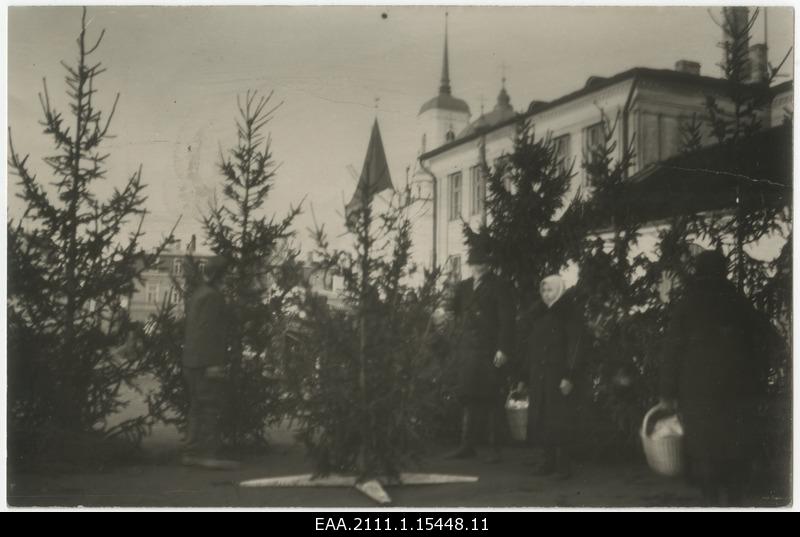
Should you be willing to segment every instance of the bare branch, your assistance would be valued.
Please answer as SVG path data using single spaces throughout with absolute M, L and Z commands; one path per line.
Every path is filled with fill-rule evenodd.
M 793 47 L 790 47 L 784 57 L 779 63 L 777 66 L 771 69 L 772 73 L 771 74 L 771 78 L 774 78 L 776 76 L 790 56 L 793 50 Z
M 94 46 L 90 47 L 90 48 L 86 53 L 86 55 L 89 55 L 93 53 L 99 46 L 105 34 L 105 29 L 102 29 L 100 35 L 97 40 Z

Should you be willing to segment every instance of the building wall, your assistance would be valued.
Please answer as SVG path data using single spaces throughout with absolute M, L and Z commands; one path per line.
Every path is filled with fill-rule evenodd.
M 453 133 L 457 134 L 463 130 L 469 123 L 470 115 L 464 112 L 438 109 L 428 109 L 418 117 L 418 121 L 420 136 L 420 146 L 423 152 L 430 150 L 445 144 L 447 132 L 452 128 Z
M 312 293 L 325 299 L 328 305 L 335 309 L 341 309 L 347 307 L 344 299 L 345 287 L 343 277 L 334 271 L 329 271 L 315 270 L 309 274 L 308 279 L 309 286 Z
M 628 102 L 627 133 L 634 150 L 634 160 L 628 173 L 634 174 L 651 164 L 677 155 L 681 148 L 681 124 L 688 121 L 694 113 L 703 124 L 703 145 L 714 143 L 709 131 L 705 108 L 706 95 L 713 94 L 705 84 L 679 83 L 664 83 L 641 78 L 634 86 L 633 78 L 618 83 L 532 115 L 536 136 L 568 137 L 568 158 L 574 162 L 572 183 L 566 197 L 572 200 L 580 187 L 586 184 L 586 173 L 582 166 L 591 128 L 602 120 L 601 110 L 609 121 L 619 120 L 614 134 L 618 149 L 617 158 L 621 156 L 624 112 Z M 461 218 L 452 218 L 450 212 L 450 176 L 461 172 L 461 216 L 476 230 L 485 216 L 470 214 L 470 168 L 479 163 L 482 139 L 478 138 L 456 146 L 445 152 L 430 158 L 424 164 L 438 179 L 437 255 L 436 264 L 455 263 L 452 267 L 463 277 L 467 277 L 466 252 Z M 485 138 L 486 162 L 491 166 L 498 157 L 513 150 L 514 124 L 490 132 Z M 765 110 L 763 119 L 765 126 L 783 117 L 782 107 L 791 107 L 792 88 L 776 96 L 771 112 Z M 715 95 L 720 103 L 725 104 L 723 96 Z
M 480 147 L 485 139 L 485 153 L 487 162 L 491 167 L 499 157 L 512 151 L 516 125 L 509 125 L 486 134 L 483 139 L 479 138 L 466 142 L 430 159 L 426 165 L 438 178 L 438 190 L 437 263 L 443 264 L 455 256 L 462 277 L 468 277 L 462 222 L 461 218 L 452 218 L 450 212 L 451 175 L 460 172 L 462 177 L 461 198 L 462 217 L 476 230 L 484 218 L 484 214 L 471 214 L 471 193 L 470 168 L 479 164 L 481 158 Z M 585 183 L 585 171 L 580 167 L 587 138 L 587 129 L 601 121 L 601 110 L 613 118 L 623 107 L 631 84 L 625 82 L 535 115 L 532 119 L 537 137 L 551 135 L 554 139 L 563 136 L 569 136 L 567 158 L 575 163 L 573 170 L 575 174 L 567 197 L 573 199 L 579 186 Z
M 175 285 L 176 280 L 181 287 L 184 283 L 183 266 L 186 254 L 175 252 L 168 252 L 161 255 L 155 266 L 142 273 L 142 282 L 136 282 L 135 289 L 128 302 L 128 309 L 131 320 L 139 322 L 145 322 L 163 306 L 171 304 L 177 307 L 177 314 L 183 314 L 184 303 Z M 194 255 L 195 260 L 200 264 L 201 268 L 210 256 L 202 256 Z
M 698 121 L 704 124 L 702 131 L 704 145 L 713 142 L 708 131 L 705 110 L 705 94 L 708 90 L 702 87 L 673 84 L 655 83 L 651 81 L 640 81 L 637 87 L 637 94 L 630 113 L 631 120 L 629 127 L 632 137 L 636 138 L 636 153 L 633 166 L 630 171 L 633 174 L 645 168 L 650 164 L 677 155 L 681 148 L 681 125 L 691 120 L 693 114 Z

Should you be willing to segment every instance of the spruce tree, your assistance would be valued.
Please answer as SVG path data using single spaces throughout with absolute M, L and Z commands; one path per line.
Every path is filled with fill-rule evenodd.
M 581 235 L 576 216 L 580 202 L 567 205 L 565 197 L 570 189 L 574 163 L 560 161 L 555 147 L 550 136 L 536 137 L 534 126 L 530 121 L 522 121 L 517 127 L 512 151 L 498 159 L 493 166 L 483 162 L 483 173 L 487 180 L 486 221 L 484 232 L 490 237 L 490 263 L 502 276 L 515 283 L 520 296 L 530 299 L 538 296 L 538 284 L 545 276 L 556 273 L 565 268 L 569 258 L 570 248 Z M 476 234 L 465 222 L 464 233 L 468 244 L 475 240 Z
M 87 33 L 87 14 L 84 8 L 77 40 L 78 51 L 76 64 L 64 64 L 69 105 L 66 113 L 59 112 L 50 96 L 46 81 L 39 97 L 43 114 L 42 131 L 53 142 L 53 153 L 44 158 L 51 180 L 42 179 L 32 170 L 28 157 L 17 152 L 9 132 L 9 164 L 11 173 L 18 178 L 19 196 L 25 210 L 20 218 L 8 222 L 9 252 L 8 308 L 9 408 L 10 430 L 38 431 L 49 426 L 73 432 L 106 428 L 104 419 L 127 404 L 118 397 L 119 389 L 141 373 L 137 359 L 114 356 L 112 350 L 126 339 L 128 323 L 122 298 L 131 294 L 136 280 L 170 240 L 166 238 L 152 254 L 141 253 L 142 226 L 146 203 L 141 167 L 104 201 L 95 194 L 98 183 L 108 180 L 106 164 L 109 156 L 103 149 L 119 99 L 119 93 L 107 114 L 97 105 L 98 78 L 106 69 L 92 58 L 103 40 L 103 32 L 93 41 Z M 125 422 L 104 432 L 142 434 L 144 421 Z
M 767 65 L 765 73 L 753 73 L 749 55 L 749 45 L 752 30 L 760 14 L 758 7 L 741 22 L 733 15 L 732 9 L 723 8 L 723 21 L 715 21 L 728 37 L 720 45 L 724 52 L 723 61 L 720 65 L 726 82 L 721 101 L 712 95 L 707 95 L 705 101 L 706 112 L 710 121 L 711 134 L 725 151 L 724 160 L 734 164 L 737 169 L 747 169 L 747 163 L 739 150 L 739 144 L 746 143 L 763 127 L 763 118 L 767 114 L 771 96 L 769 87 L 788 58 L 791 48 L 777 66 Z M 765 204 L 758 185 L 754 181 L 736 179 L 736 207 L 733 213 L 724 217 L 707 219 L 704 234 L 720 240 L 725 236 L 732 236 L 735 243 L 728 256 L 734 269 L 734 279 L 740 291 L 752 294 L 762 287 L 766 281 L 761 276 L 763 267 L 749 258 L 744 249 L 747 244 L 757 240 L 769 233 L 778 231 L 788 222 L 785 208 Z
M 702 133 L 703 125 L 702 121 L 698 119 L 697 114 L 693 113 L 689 119 L 682 119 L 679 126 L 679 130 L 681 139 L 680 149 L 680 153 L 685 155 L 696 151 L 702 147 Z
M 237 99 L 239 116 L 236 122 L 237 142 L 227 153 L 220 155 L 219 169 L 224 181 L 222 201 L 214 204 L 203 220 L 208 242 L 214 253 L 228 259 L 228 276 L 224 288 L 230 308 L 229 338 L 230 358 L 229 378 L 230 404 L 224 415 L 224 435 L 229 443 L 236 446 L 259 444 L 265 441 L 265 422 L 279 418 L 279 363 L 271 348 L 281 336 L 285 301 L 290 291 L 299 281 L 300 270 L 296 260 L 297 252 L 290 244 L 293 235 L 292 224 L 301 207 L 291 207 L 284 217 L 265 214 L 264 205 L 274 185 L 278 167 L 272 155 L 270 137 L 263 132 L 279 106 L 271 104 L 273 95 L 261 96 L 250 90 L 244 97 Z
M 288 359 L 289 385 L 300 436 L 308 449 L 318 475 L 334 472 L 353 473 L 363 479 L 379 476 L 395 477 L 416 460 L 435 426 L 441 403 L 440 376 L 436 367 L 434 310 L 441 305 L 442 295 L 438 285 L 438 272 L 426 272 L 418 286 L 411 282 L 416 269 L 409 259 L 412 246 L 409 208 L 412 202 L 409 191 L 393 195 L 384 211 L 378 212 L 370 202 L 374 193 L 363 187 L 359 202 L 347 215 L 348 235 L 352 240 L 351 248 L 333 249 L 322 226 L 313 230 L 317 247 L 313 257 L 313 270 L 338 275 L 343 283 L 344 308 L 332 308 L 309 290 L 297 321 L 298 336 Z
M 583 154 L 583 166 L 591 184 L 591 196 L 585 200 L 582 209 L 582 228 L 588 232 L 581 242 L 577 259 L 580 273 L 577 291 L 590 334 L 591 349 L 584 349 L 585 372 L 593 389 L 591 395 L 599 414 L 593 414 L 589 419 L 601 416 L 611 421 L 611 442 L 606 448 L 633 448 L 635 435 L 645 405 L 653 395 L 653 377 L 657 369 L 653 365 L 649 345 L 658 311 L 652 309 L 654 295 L 653 288 L 644 276 L 648 261 L 637 249 L 640 223 L 620 201 L 627 186 L 626 177 L 634 157 L 632 145 L 619 146 L 616 137 L 619 115 L 613 122 L 602 112 L 603 142 Z

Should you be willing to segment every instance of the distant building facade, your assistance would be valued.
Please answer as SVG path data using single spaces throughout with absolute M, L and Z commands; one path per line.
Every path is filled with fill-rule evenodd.
M 316 268 L 309 254 L 308 262 L 302 267 L 303 275 L 303 282 L 311 293 L 317 297 L 322 298 L 328 306 L 334 309 L 342 309 L 346 308 L 345 297 L 345 287 L 344 280 L 338 268 L 330 268 L 328 269 Z
M 414 182 L 424 187 L 429 204 L 427 227 L 417 224 L 418 245 L 430 243 L 430 258 L 433 265 L 445 267 L 456 280 L 466 276 L 466 247 L 464 243 L 463 220 L 476 230 L 486 219 L 486 179 L 481 172 L 483 161 L 491 168 L 498 158 L 513 151 L 513 139 L 518 123 L 526 118 L 533 123 L 537 137 L 550 136 L 564 165 L 573 165 L 574 176 L 567 197 L 568 203 L 587 182 L 586 172 L 580 165 L 592 148 L 604 142 L 603 117 L 616 126 L 614 141 L 620 154 L 627 141 L 635 156 L 628 176 L 634 176 L 655 163 L 674 157 L 681 150 L 681 125 L 695 116 L 700 121 L 707 117 L 704 103 L 707 95 L 712 95 L 725 107 L 726 80 L 701 75 L 699 63 L 685 60 L 676 61 L 675 70 L 633 68 L 610 77 L 590 76 L 582 88 L 549 102 L 533 101 L 525 110 L 515 111 L 503 80 L 494 108 L 470 122 L 469 106 L 453 96 L 449 73 L 448 49 L 445 41 L 442 79 L 439 95 L 425 103 L 419 113 L 421 148 Z M 789 81 L 771 88 L 772 101 L 760 119 L 763 128 L 780 125 L 793 111 L 793 83 Z M 750 46 L 752 81 L 765 80 L 766 59 L 758 55 L 764 45 Z M 714 143 L 705 124 L 703 128 L 703 145 Z
M 178 314 L 183 314 L 184 302 L 180 290 L 185 281 L 186 258 L 191 255 L 202 272 L 210 255 L 198 255 L 195 250 L 194 237 L 184 252 L 181 247 L 181 241 L 177 241 L 161 254 L 154 266 L 144 271 L 141 275 L 141 281 L 136 282 L 135 290 L 128 299 L 128 308 L 130 320 L 140 322 L 145 322 L 163 306 L 174 305 Z

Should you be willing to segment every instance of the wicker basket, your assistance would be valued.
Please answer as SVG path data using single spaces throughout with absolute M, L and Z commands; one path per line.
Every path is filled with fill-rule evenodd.
M 528 409 L 529 403 L 528 399 L 515 401 L 509 393 L 505 406 L 509 427 L 510 435 L 513 440 L 522 442 L 526 440 L 527 436 Z
M 657 405 L 648 411 L 643 420 L 640 435 L 645 455 L 650 468 L 659 474 L 670 477 L 682 474 L 684 469 L 683 440 L 683 435 L 673 435 L 660 438 L 653 438 L 651 422 L 656 412 L 664 410 L 661 406 Z

